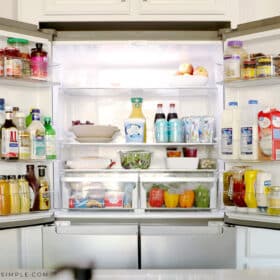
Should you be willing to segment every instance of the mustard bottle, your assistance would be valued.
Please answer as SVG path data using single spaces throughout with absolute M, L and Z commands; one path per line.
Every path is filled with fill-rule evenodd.
M 258 171 L 259 170 L 246 170 L 244 174 L 245 180 L 245 203 L 246 203 L 248 208 L 257 208 L 257 202 L 255 194 L 255 184 Z

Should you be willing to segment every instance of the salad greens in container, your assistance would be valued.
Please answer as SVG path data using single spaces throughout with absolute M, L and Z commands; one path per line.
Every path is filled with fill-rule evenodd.
M 145 169 L 149 168 L 151 161 L 151 157 L 152 153 L 147 151 L 139 150 L 135 151 L 125 151 L 127 152 L 120 151 L 120 158 L 122 167 L 126 169 Z

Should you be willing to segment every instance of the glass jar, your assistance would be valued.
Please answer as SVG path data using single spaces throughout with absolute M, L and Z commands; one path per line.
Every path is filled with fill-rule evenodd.
M 228 46 L 226 50 L 225 49 L 224 60 L 224 77 L 225 81 L 240 79 L 241 77 L 241 66 L 248 55 L 245 49 L 241 48 L 243 47 L 243 43 L 244 42 L 235 40 L 236 41 L 228 41 Z
M 280 76 L 280 55 L 276 56 L 274 56 L 273 59 L 273 68 L 274 72 L 273 75 L 278 76 Z
M 245 183 L 244 174 L 247 167 L 245 166 L 237 166 L 233 167 L 233 201 L 235 206 L 240 207 L 245 207 L 247 206 L 245 202 Z
M 0 77 L 3 77 L 4 75 L 4 49 L 0 49 Z
M 267 213 L 271 215 L 280 215 L 280 186 L 271 186 L 270 188 L 269 186 L 268 199 L 268 206 Z
M 241 78 L 244 79 L 252 79 L 256 77 L 256 61 L 254 60 L 244 60 L 243 65 L 241 69 Z
M 4 73 L 6 77 L 13 77 L 17 78 L 22 76 L 22 62 L 20 56 L 20 51 L 17 45 L 17 38 L 8 38 L 7 42 L 8 46 L 4 49 Z
M 272 58 L 271 56 L 262 56 L 264 57 L 260 57 L 256 58 L 256 74 L 258 78 L 267 77 L 269 77 L 273 75 L 273 71 Z

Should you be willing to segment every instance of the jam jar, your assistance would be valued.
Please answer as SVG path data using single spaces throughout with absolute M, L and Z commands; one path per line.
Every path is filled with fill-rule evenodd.
M 256 74 L 258 78 L 265 77 L 269 77 L 273 75 L 273 71 L 272 58 L 271 56 L 264 56 L 262 57 L 258 57 L 257 59 Z
M 256 77 L 256 61 L 252 59 L 253 60 L 251 60 L 247 59 L 249 60 L 244 60 L 243 65 L 241 69 L 241 78 L 244 79 L 252 79 Z
M 233 168 L 233 202 L 235 206 L 240 207 L 245 207 L 247 206 L 245 202 L 245 181 L 244 176 L 245 170 L 249 167 L 245 166 L 236 166 L 234 167 Z

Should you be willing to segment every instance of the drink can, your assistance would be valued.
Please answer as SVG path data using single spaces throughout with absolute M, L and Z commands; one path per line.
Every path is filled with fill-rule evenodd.
M 156 123 L 155 124 L 155 138 L 157 143 L 164 143 L 168 142 L 168 125 L 166 120 L 164 119 L 157 119 Z
M 181 120 L 179 119 L 171 119 L 169 122 L 169 132 L 168 134 L 169 138 L 169 142 L 178 143 L 183 142 L 183 125 Z

